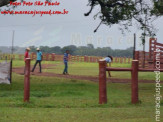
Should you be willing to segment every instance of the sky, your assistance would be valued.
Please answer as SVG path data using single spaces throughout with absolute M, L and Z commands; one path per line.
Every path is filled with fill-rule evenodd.
M 51 46 L 49 47 L 57 46 L 61 46 L 61 47 L 69 45 L 84 46 L 91 43 L 96 47 L 110 47 L 113 49 L 125 49 L 133 46 L 133 34 L 136 33 L 137 37 L 136 50 L 142 50 L 141 39 L 139 38 L 141 34 L 140 30 L 136 29 L 136 25 L 131 28 L 131 32 L 126 32 L 124 36 L 119 29 L 119 25 L 115 25 L 111 27 L 105 25 L 101 25 L 96 33 L 93 32 L 101 21 L 98 19 L 94 20 L 92 16 L 100 10 L 96 7 L 92 14 L 86 18 L 84 15 L 91 7 L 87 6 L 89 0 L 58 0 L 61 4 L 58 6 L 30 6 L 32 7 L 26 6 L 18 6 L 15 10 L 54 10 L 61 10 L 65 9 L 70 12 L 66 15 L 45 15 L 41 16 L 36 14 L 33 18 L 32 15 L 4 15 L 0 14 L 0 46 L 12 46 L 12 41 L 13 31 L 14 29 L 14 46 L 26 47 L 34 45 L 37 47 L 42 46 Z M 158 42 L 163 43 L 163 18 L 159 18 L 154 24 L 158 30 L 157 34 L 157 38 Z M 147 43 L 146 44 L 146 50 L 148 50 L 148 38 L 146 38 Z M 34 0 L 25 0 L 28 1 L 36 1 Z M 1 8 L 5 10 L 5 7 Z M 55 2 L 56 0 L 51 0 Z M 45 0 L 40 0 L 43 1 Z

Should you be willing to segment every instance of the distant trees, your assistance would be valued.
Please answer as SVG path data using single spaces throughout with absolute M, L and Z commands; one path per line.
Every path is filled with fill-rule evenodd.
M 58 46 L 52 47 L 45 46 L 41 46 L 40 48 L 43 53 L 49 53 L 62 54 L 67 50 L 69 50 L 71 55 L 81 55 L 96 56 L 105 56 L 109 55 L 116 56 L 121 56 L 132 57 L 133 53 L 133 49 L 132 47 L 128 48 L 125 50 L 116 49 L 114 50 L 109 47 L 102 47 L 94 48 L 94 45 L 93 44 L 89 44 L 86 46 L 81 46 L 77 47 L 74 45 L 65 46 L 62 48 Z M 34 50 L 35 48 L 34 53 L 36 49 L 36 48 L 35 46 Z M 32 52 L 32 47 L 31 50 Z
M 87 44 L 87 47 L 91 49 L 95 49 L 94 48 L 93 44 Z
M 74 45 L 71 45 L 62 47 L 58 46 L 51 47 L 45 46 L 40 46 L 40 50 L 44 53 L 49 53 L 62 54 L 67 50 L 69 50 L 71 55 L 80 55 L 85 56 L 83 55 L 92 56 L 105 56 L 109 55 L 121 57 L 121 56 L 132 57 L 133 53 L 133 47 L 128 48 L 124 50 L 120 49 L 113 49 L 109 47 L 100 47 L 94 48 L 94 45 L 93 44 L 89 44 L 86 46 L 80 46 L 78 47 Z M 16 54 L 23 54 L 26 48 L 16 46 L 16 47 L 13 48 L 16 49 L 14 52 Z M 1 51 L 0 52 L 5 53 L 11 53 L 11 49 L 13 49 L 10 47 L 0 46 Z M 36 52 L 36 48 L 38 48 L 34 46 L 30 46 L 31 51 L 29 52 Z
M 63 53 L 67 50 L 69 50 L 70 54 L 74 54 L 74 53 L 77 49 L 78 48 L 74 45 L 68 45 L 70 46 L 66 46 L 61 49 L 62 54 Z
M 29 47 L 31 50 L 31 52 L 35 52 L 36 51 L 36 47 L 35 46 L 31 46 Z
M 53 47 L 50 48 L 50 53 L 62 54 L 61 53 L 61 47 L 57 46 Z

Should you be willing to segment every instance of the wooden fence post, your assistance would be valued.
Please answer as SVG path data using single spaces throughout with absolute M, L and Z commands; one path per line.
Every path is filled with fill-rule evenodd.
M 124 57 L 124 62 L 126 65 L 126 57 Z
M 12 59 L 15 60 L 15 55 L 13 55 Z
M 84 57 L 84 62 L 86 62 L 86 54 Z
M 21 60 L 21 54 L 19 54 L 19 60 Z
M 72 62 L 72 55 L 68 54 L 70 55 L 68 57 L 70 62 Z
M 128 57 L 128 62 L 130 65 L 130 57 Z
M 46 61 L 49 61 L 49 54 L 46 54 Z
M 55 53 L 52 53 L 52 61 L 55 61 Z
M 77 55 L 76 58 L 77 58 L 77 62 L 79 62 L 79 55 Z
M 138 69 L 139 61 L 137 60 L 133 60 L 132 63 L 132 81 L 131 85 L 132 91 L 131 89 L 132 94 L 131 99 L 132 104 L 134 104 L 138 103 L 139 99 L 138 101 Z
M 9 61 L 11 58 L 9 53 L 8 58 Z
M 96 62 L 96 57 L 93 57 L 93 62 Z
M 87 62 L 89 62 L 89 56 L 87 56 L 86 61 Z
M 120 62 L 122 65 L 123 61 L 123 57 L 120 57 Z
M 90 56 L 90 62 L 92 62 L 92 56 Z
M 107 103 L 107 95 L 106 80 L 106 61 L 99 61 L 99 104 L 103 104 Z
M 31 59 L 30 58 L 26 58 L 25 65 L 25 70 L 24 74 L 25 72 L 24 77 L 24 102 L 29 102 L 30 94 L 30 61 Z

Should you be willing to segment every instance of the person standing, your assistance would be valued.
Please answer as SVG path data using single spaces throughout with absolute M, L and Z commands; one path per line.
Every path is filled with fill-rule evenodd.
M 68 74 L 68 62 L 69 50 L 66 50 L 66 53 L 64 53 L 63 61 L 65 66 L 63 73 L 64 75 L 67 74 Z
M 37 58 L 34 66 L 32 70 L 33 73 L 34 71 L 36 66 L 39 62 L 40 72 L 41 74 L 42 70 L 41 65 L 42 57 L 42 53 L 38 47 L 37 50 Z
M 30 48 L 26 48 L 26 50 L 24 56 L 24 61 L 26 64 L 26 59 L 31 57 L 29 55 Z M 24 73 L 25 75 L 26 66 L 24 69 Z
M 30 58 L 29 55 L 30 48 L 26 48 L 26 50 L 24 56 L 24 61 L 26 61 L 26 58 Z

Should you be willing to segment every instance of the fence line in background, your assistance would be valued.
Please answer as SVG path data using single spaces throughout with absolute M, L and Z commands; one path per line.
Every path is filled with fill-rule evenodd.
M 81 56 L 75 55 L 77 56 L 70 55 L 69 57 L 69 61 L 76 62 L 90 62 L 95 63 L 99 61 L 99 59 L 101 59 L 104 57 L 92 56 Z M 43 60 L 46 61 L 63 61 L 63 55 L 58 55 L 53 53 L 51 54 L 45 54 L 44 52 L 43 56 Z M 9 60 L 11 60 L 11 58 L 14 60 L 24 60 L 24 55 L 22 54 L 13 54 L 15 55 L 9 54 L 0 54 L 0 60 L 3 60 L 1 59 L 6 60 L 4 59 Z M 113 57 L 113 63 L 131 64 L 132 60 L 130 57 Z M 30 56 L 31 60 L 35 60 L 36 58 L 36 53 L 31 53 Z

